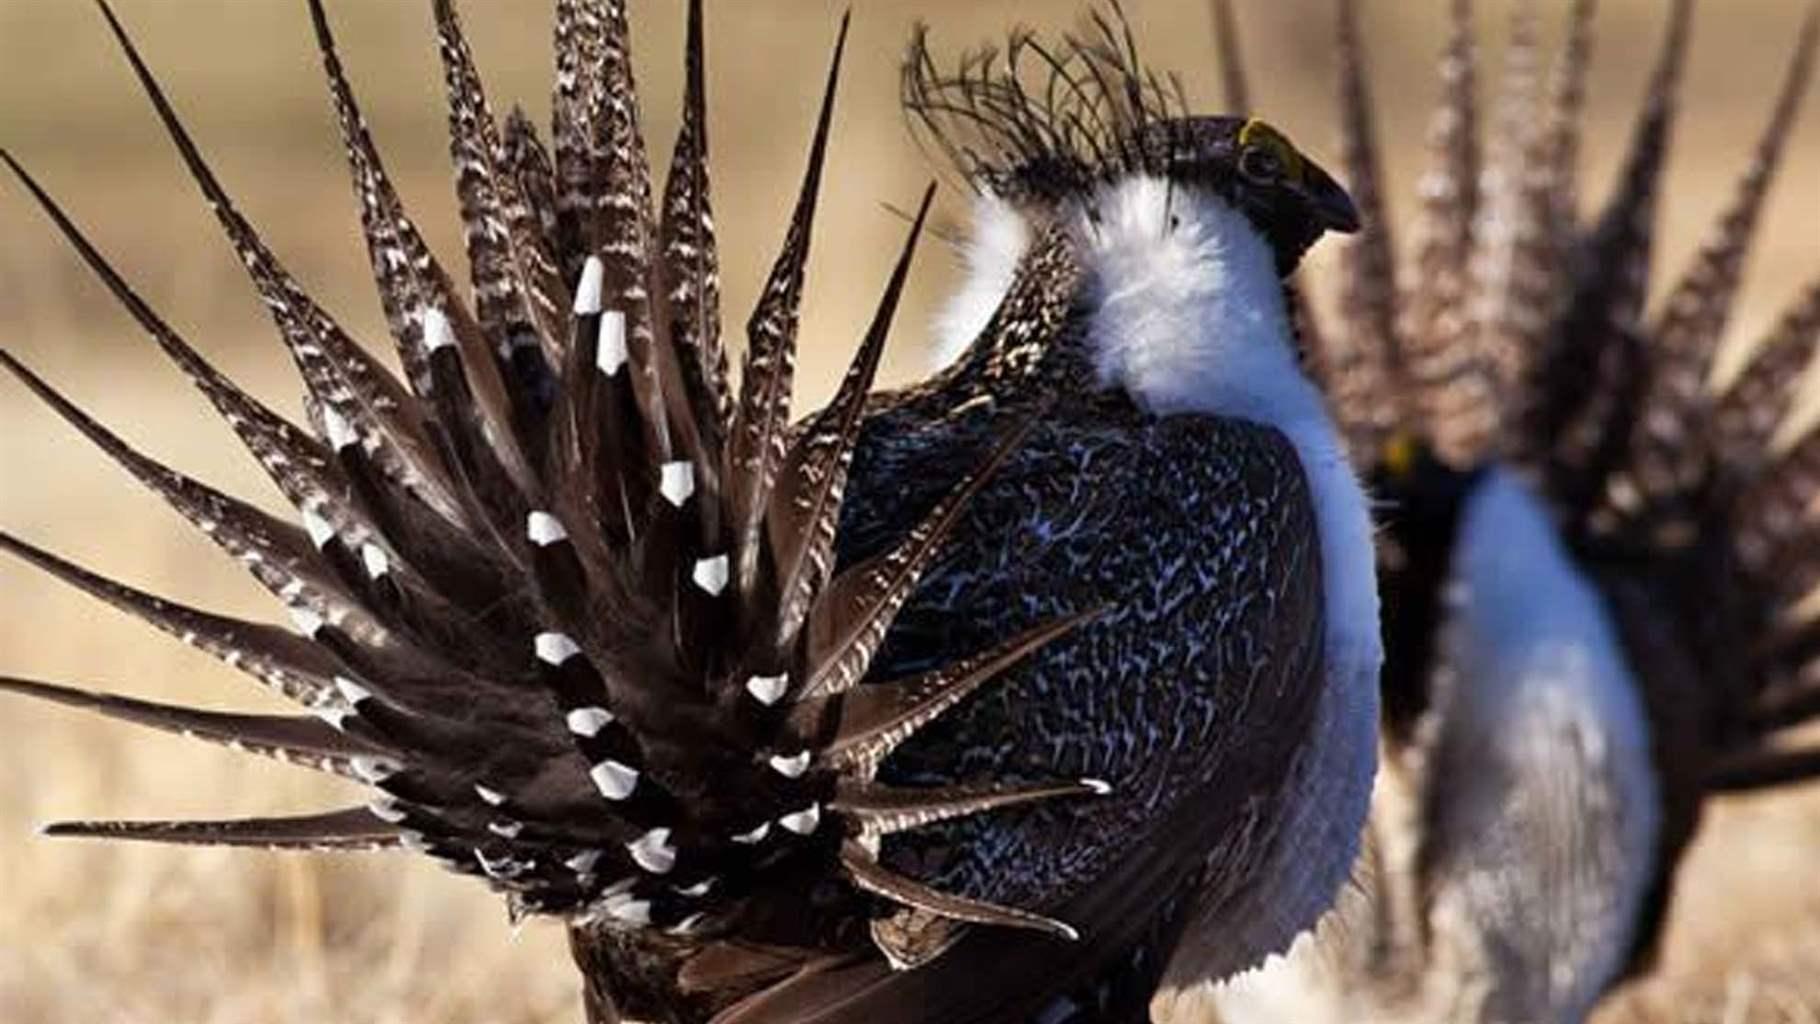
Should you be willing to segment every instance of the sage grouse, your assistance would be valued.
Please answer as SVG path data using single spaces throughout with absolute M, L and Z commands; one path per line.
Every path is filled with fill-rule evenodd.
M 794 217 L 750 322 L 738 385 L 728 378 L 708 184 L 702 4 L 690 4 L 684 122 L 661 195 L 646 164 L 623 2 L 558 0 L 551 147 L 521 115 L 495 120 L 449 0 L 434 2 L 474 302 L 429 251 L 386 175 L 344 74 L 319 0 L 310 8 L 353 173 L 364 235 L 405 378 L 399 382 L 298 286 L 229 197 L 110 10 L 102 8 L 165 127 L 252 278 L 306 384 L 309 431 L 285 421 L 222 376 L 150 309 L 11 155 L 5 160 L 91 268 L 215 407 L 293 505 L 301 524 L 280 521 L 137 453 L 9 355 L 13 375 L 240 562 L 289 609 L 296 631 L 221 617 L 121 585 L 11 536 L 5 550 L 232 664 L 314 713 L 295 717 L 211 713 L 17 679 L 5 689 L 284 758 L 371 785 L 374 802 L 296 818 L 55 824 L 54 835 L 334 850 L 413 848 L 504 893 L 513 912 L 566 920 L 592 1021 L 1121 1021 L 1141 1019 L 1157 986 L 1194 991 L 1283 949 L 1327 909 L 1354 862 L 1374 771 L 1380 632 L 1368 510 L 1316 388 L 1299 370 L 1282 281 L 1320 234 L 1359 223 L 1346 192 L 1263 121 L 1187 116 L 1164 82 L 1142 69 L 1115 7 L 1053 45 L 1023 35 L 945 70 L 919 36 L 903 74 L 909 109 L 981 194 L 989 232 L 1017 235 L 974 286 L 970 346 L 952 369 L 900 393 L 868 395 L 929 196 L 836 398 L 800 425 L 788 422 L 798 317 L 842 45 L 838 44 Z
M 1814 655 L 1820 627 L 1797 606 L 1814 589 L 1818 436 L 1773 446 L 1820 334 L 1820 282 L 1810 284 L 1727 389 L 1707 386 L 1764 200 L 1811 80 L 1820 10 L 1811 4 L 1767 127 L 1729 206 L 1657 313 L 1648 315 L 1653 231 L 1692 13 L 1688 0 L 1668 4 L 1666 37 L 1614 192 L 1589 225 L 1579 220 L 1576 164 L 1595 3 L 1575 0 L 1560 59 L 1543 79 L 1536 4 L 1517 2 L 1503 96 L 1482 148 L 1471 2 L 1454 0 L 1411 267 L 1398 279 L 1383 207 L 1355 2 L 1339 3 L 1344 146 L 1367 229 L 1343 256 L 1342 322 L 1316 331 L 1315 361 L 1351 444 L 1384 501 L 1385 752 L 1359 877 L 1337 914 L 1288 958 L 1225 987 L 1218 1001 L 1224 1021 L 1579 1021 L 1618 979 L 1648 970 L 1680 860 L 1709 794 L 1815 778 L 1820 756 L 1778 735 L 1820 711 Z

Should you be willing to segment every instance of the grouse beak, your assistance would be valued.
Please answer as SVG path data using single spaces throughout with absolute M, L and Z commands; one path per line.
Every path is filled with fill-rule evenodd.
M 1317 223 L 1325 229 L 1344 234 L 1356 233 L 1361 227 L 1361 219 L 1357 208 L 1348 192 L 1328 174 L 1311 162 L 1305 168 L 1302 189 L 1304 197 Z

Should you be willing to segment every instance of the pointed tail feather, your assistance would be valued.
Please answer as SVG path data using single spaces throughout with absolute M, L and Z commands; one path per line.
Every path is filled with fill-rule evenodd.
M 386 749 L 356 739 L 314 717 L 216 712 L 0 675 L 0 691 L 92 712 L 109 718 L 230 747 L 354 779 L 360 778 L 354 767 L 354 758 L 382 756 Z
M 1725 464 L 1733 466 L 1753 465 L 1766 457 L 1777 430 L 1793 410 L 1804 371 L 1820 344 L 1820 279 L 1815 279 L 1802 291 L 1766 337 L 1754 347 L 1743 370 L 1717 398 L 1713 413 L 1718 447 Z
M 345 851 L 399 848 L 403 843 L 399 829 L 362 806 L 322 813 L 289 817 L 268 817 L 214 821 L 79 821 L 51 823 L 43 829 L 45 836 L 131 840 L 184 845 L 214 845 L 289 850 Z
M 691 0 L 685 65 L 686 91 L 682 121 L 665 190 L 660 231 L 666 275 L 669 284 L 670 330 L 684 373 L 694 378 L 692 390 L 703 395 L 707 406 L 696 413 L 704 423 L 724 424 L 732 414 L 727 355 L 720 331 L 720 268 L 710 197 L 702 1 Z M 715 438 L 715 446 L 724 445 L 724 438 Z
M 240 563 L 276 598 L 319 615 L 356 616 L 364 613 L 344 588 L 349 579 L 336 579 L 317 556 L 310 534 L 140 454 L 81 410 L 7 352 L 0 350 L 0 364 L 56 413 Z M 326 542 L 333 536 L 332 528 L 317 518 L 311 529 Z
M 1529 378 L 1531 384 L 1546 381 L 1546 390 L 1526 392 L 1521 402 L 1527 421 L 1524 431 L 1570 520 L 1583 520 L 1607 500 L 1611 437 L 1627 438 L 1634 428 L 1637 400 L 1600 401 L 1600 396 L 1626 395 L 1643 372 L 1634 349 L 1653 264 L 1656 212 L 1690 32 L 1693 0 L 1672 0 L 1667 30 L 1615 189 L 1572 263 L 1578 273 L 1548 354 L 1549 362 Z
M 860 349 L 829 406 L 815 418 L 798 447 L 801 456 L 785 465 L 769 516 L 780 587 L 777 643 L 789 644 L 809 613 L 810 598 L 831 574 L 838 517 L 852 456 L 883 349 L 936 191 L 933 183 L 926 188 L 912 226 Z
M 1363 230 L 1341 249 L 1341 328 L 1322 334 L 1334 350 L 1321 359 L 1338 390 L 1332 397 L 1337 414 L 1363 465 L 1372 463 L 1387 436 L 1408 426 L 1409 420 L 1397 328 L 1398 301 L 1393 246 L 1381 189 L 1382 178 L 1374 109 L 1366 80 L 1365 56 L 1359 21 L 1359 0 L 1340 0 L 1338 7 L 1338 44 L 1340 68 L 1341 151 L 1351 193 L 1360 212 Z
M 1541 426 L 1562 394 L 1580 394 L 1587 388 L 1586 361 L 1611 363 L 1616 355 L 1578 352 L 1582 340 L 1563 329 L 1564 317 L 1573 301 L 1574 283 L 1588 273 L 1599 274 L 1603 269 L 1582 267 L 1575 262 L 1582 257 L 1578 207 L 1578 163 L 1587 78 L 1591 65 L 1596 0 L 1574 0 L 1564 47 L 1550 74 L 1546 103 L 1537 105 L 1537 122 L 1526 151 L 1520 185 L 1515 261 L 1509 277 L 1508 307 L 1528 311 L 1512 323 L 1510 336 L 1521 350 L 1506 388 L 1509 417 L 1531 428 L 1513 432 L 1517 442 L 1511 456 L 1532 466 L 1547 467 L 1553 454 L 1552 426 Z M 1582 424 L 1582 433 L 1599 432 Z
M 1450 6 L 1450 36 L 1441 60 L 1441 96 L 1428 128 L 1429 166 L 1420 184 L 1421 212 L 1416 228 L 1416 271 L 1422 284 L 1408 295 L 1398 335 L 1427 434 L 1438 456 L 1450 463 L 1468 465 L 1485 452 L 1492 439 L 1500 396 L 1495 370 L 1483 356 L 1469 311 L 1472 283 L 1470 272 L 1479 199 L 1480 169 L 1476 52 L 1471 0 L 1455 0 Z
M 780 253 L 770 273 L 748 327 L 748 345 L 741 380 L 741 392 L 731 425 L 726 474 L 732 492 L 738 559 L 739 587 L 748 597 L 758 554 L 760 521 L 781 464 L 790 407 L 798 308 L 833 113 L 836 88 L 851 16 L 844 17 L 831 62 L 801 190 Z
M 1722 760 L 1712 768 L 1708 775 L 1708 788 L 1715 792 L 1754 791 L 1772 787 L 1810 782 L 1820 778 L 1820 749 L 1758 751 Z
M 1519 0 L 1514 9 L 1499 102 L 1488 142 L 1489 153 L 1484 166 L 1479 214 L 1474 230 L 1475 249 L 1472 264 L 1475 292 L 1473 311 L 1479 352 L 1492 371 L 1500 400 L 1526 375 L 1553 321 L 1557 302 L 1560 262 L 1550 248 L 1557 216 L 1548 168 L 1535 165 L 1534 157 L 1548 145 L 1539 138 L 1544 128 L 1536 0 Z
M 316 403 L 338 415 L 365 443 L 382 471 L 453 520 L 459 517 L 442 467 L 434 461 L 427 439 L 416 430 L 408 397 L 383 366 L 357 345 L 307 296 L 236 208 L 195 145 L 162 90 L 106 1 L 96 1 L 191 175 L 209 203 L 259 292 Z
M 559 364 L 567 299 L 555 263 L 518 178 L 501 165 L 506 153 L 453 0 L 435 0 L 433 7 L 448 96 L 451 158 L 456 168 L 457 188 L 475 298 L 477 324 L 483 336 L 492 340 L 501 365 L 521 386 L 511 389 L 520 436 L 533 441 L 547 405 L 547 387 Z

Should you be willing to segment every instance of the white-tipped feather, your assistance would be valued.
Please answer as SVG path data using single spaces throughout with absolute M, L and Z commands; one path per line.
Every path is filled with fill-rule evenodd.
M 788 686 L 788 675 L 762 676 L 755 675 L 749 678 L 745 688 L 760 703 L 767 706 L 773 705 L 784 696 Z
M 661 467 L 659 491 L 671 505 L 678 508 L 682 507 L 695 490 L 694 465 L 685 459 L 666 463 Z
M 363 565 L 370 579 L 379 580 L 388 574 L 390 570 L 390 562 L 389 558 L 383 549 L 372 543 L 368 543 L 362 546 L 361 552 Z
M 527 537 L 535 546 L 542 547 L 567 539 L 568 535 L 566 530 L 554 515 L 543 511 L 532 511 L 527 518 Z
M 596 736 L 603 729 L 614 721 L 614 716 L 602 707 L 588 706 L 570 710 L 565 717 L 568 729 L 576 735 L 590 738 Z
M 695 565 L 692 572 L 692 580 L 702 590 L 711 596 L 718 596 L 726 587 L 730 578 L 729 560 L 724 554 L 699 560 Z
M 634 792 L 640 774 L 634 769 L 618 761 L 606 760 L 592 767 L 589 775 L 599 792 L 609 800 L 618 801 L 628 798 Z
M 684 887 L 678 887 L 674 890 L 681 895 L 692 898 L 699 898 L 708 894 L 714 886 L 716 881 L 714 878 L 707 878 L 697 883 Z
M 288 606 L 287 611 L 297 631 L 302 635 L 313 639 L 321 631 L 325 623 L 321 616 L 310 609 L 299 605 Z
M 310 510 L 306 509 L 302 513 L 302 522 L 313 545 L 320 550 L 336 535 L 332 526 L 319 515 Z
M 534 639 L 534 648 L 537 659 L 552 666 L 560 666 L 573 657 L 579 656 L 582 652 L 573 639 L 564 634 L 556 632 L 544 632 L 536 635 Z
M 432 352 L 455 346 L 456 340 L 448 318 L 441 309 L 431 306 L 425 308 L 422 314 L 423 343 L 427 351 Z
M 395 799 L 388 797 L 381 797 L 368 803 L 368 811 L 381 820 L 391 824 L 398 824 L 405 820 L 406 814 Z
M 372 692 L 366 687 L 346 677 L 337 676 L 334 680 L 334 685 L 337 691 L 349 705 L 356 705 L 373 697 Z
M 811 761 L 811 753 L 807 750 L 803 750 L 794 755 L 787 756 L 779 755 L 771 757 L 768 763 L 773 770 L 787 778 L 800 778 L 807 770 Z
M 819 826 L 821 815 L 820 804 L 811 804 L 804 809 L 781 816 L 777 821 L 781 826 L 791 832 L 805 836 L 814 833 Z
M 340 707 L 320 706 L 310 708 L 311 714 L 338 731 L 345 730 L 347 720 L 351 713 Z
M 615 376 L 628 360 L 625 314 L 617 310 L 609 310 L 602 315 L 599 322 L 596 361 L 598 369 L 608 377 Z
M 574 298 L 573 311 L 577 316 L 600 313 L 605 273 L 604 263 L 596 256 L 589 256 L 584 264 Z
M 637 927 L 647 927 L 651 922 L 651 904 L 647 901 L 620 896 L 607 901 L 605 909 L 609 917 L 621 923 Z
M 669 828 L 654 828 L 627 845 L 628 852 L 639 866 L 654 874 L 666 874 L 674 868 L 678 851 L 671 841 L 672 832 Z
M 368 784 L 377 785 L 386 781 L 402 771 L 402 766 L 396 762 L 382 758 L 367 756 L 358 756 L 350 759 L 350 768 L 355 776 Z
M 324 431 L 332 449 L 338 452 L 358 443 L 358 436 L 346 419 L 331 406 L 325 403 L 320 408 Z
M 603 855 L 600 850 L 585 850 L 566 859 L 563 864 L 579 875 L 591 875 Z

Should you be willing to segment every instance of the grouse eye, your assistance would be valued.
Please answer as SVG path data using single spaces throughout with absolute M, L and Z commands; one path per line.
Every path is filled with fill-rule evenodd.
M 1264 147 L 1252 147 L 1244 150 L 1240 155 L 1238 166 L 1240 171 L 1246 178 L 1261 184 L 1273 184 L 1282 178 L 1284 168 L 1280 157 L 1272 149 Z

